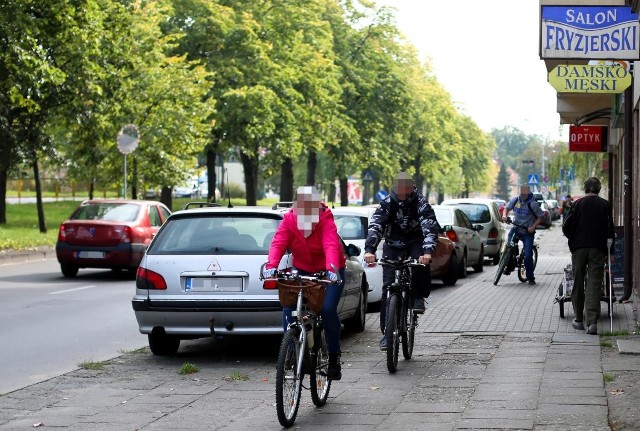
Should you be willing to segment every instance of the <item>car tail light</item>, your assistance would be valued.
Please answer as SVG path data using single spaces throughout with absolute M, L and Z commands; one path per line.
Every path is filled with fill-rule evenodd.
M 458 240 L 458 238 L 456 233 L 453 229 L 446 231 L 446 236 L 453 242 L 457 242 Z
M 498 237 L 498 232 L 497 228 L 493 227 L 489 232 L 488 234 L 488 238 L 490 239 L 494 239 Z
M 62 224 L 59 229 L 58 240 L 61 241 L 65 241 L 66 239 L 66 235 L 65 228 L 64 224 Z
M 273 290 L 278 288 L 278 281 L 275 279 L 265 279 L 263 283 L 263 289 L 269 290 Z
M 139 289 L 166 290 L 167 286 L 165 281 L 163 277 L 159 274 L 155 272 L 142 267 L 138 267 L 136 275 L 136 287 Z
M 132 241 L 132 231 L 130 227 L 128 226 L 124 226 L 120 240 L 121 243 L 131 243 Z

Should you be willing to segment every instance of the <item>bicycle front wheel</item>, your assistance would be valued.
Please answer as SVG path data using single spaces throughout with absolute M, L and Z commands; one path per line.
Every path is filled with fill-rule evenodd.
M 496 273 L 494 279 L 494 285 L 497 285 L 507 265 L 511 258 L 512 250 L 510 246 L 507 246 L 501 256 Z
M 407 360 L 411 359 L 414 346 L 415 334 L 415 329 L 417 325 L 417 320 L 418 316 L 413 312 L 413 309 L 409 308 L 403 314 L 404 316 L 402 320 L 404 325 L 405 329 L 402 334 L 403 354 L 404 358 Z M 409 303 L 411 304 L 411 300 Z
M 395 373 L 397 369 L 400 339 L 399 335 L 400 319 L 400 309 L 399 294 L 393 294 L 389 296 L 387 303 L 387 311 L 385 331 L 385 335 L 387 342 L 387 368 L 390 373 Z
M 316 342 L 317 350 L 315 357 L 313 371 L 310 375 L 310 385 L 311 397 L 314 404 L 319 407 L 324 406 L 327 400 L 331 384 L 331 381 L 328 377 L 328 368 L 329 360 L 327 343 L 324 329 L 319 330 L 319 338 Z
M 281 343 L 280 349 L 276 366 L 276 407 L 278 419 L 280 423 L 283 427 L 291 427 L 295 421 L 300 401 L 302 381 L 303 376 L 302 371 L 298 369 L 298 358 L 299 352 L 298 347 L 299 331 L 295 328 L 290 328 L 285 334 Z

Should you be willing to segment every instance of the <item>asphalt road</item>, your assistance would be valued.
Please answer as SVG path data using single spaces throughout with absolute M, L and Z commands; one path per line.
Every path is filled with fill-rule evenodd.
M 8 392 L 77 369 L 80 362 L 108 360 L 127 351 L 147 346 L 147 338 L 140 334 L 130 302 L 135 290 L 135 281 L 125 273 L 115 274 L 108 270 L 81 270 L 75 279 L 66 279 L 61 275 L 58 263 L 54 258 L 45 260 L 0 266 L 0 362 L 0 394 Z

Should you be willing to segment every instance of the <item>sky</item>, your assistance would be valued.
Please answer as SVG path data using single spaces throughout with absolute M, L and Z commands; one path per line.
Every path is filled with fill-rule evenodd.
M 556 108 L 556 92 L 547 81 L 547 74 L 544 62 L 539 56 L 539 0 L 377 0 L 376 4 L 395 7 L 396 26 L 418 50 L 422 62 L 430 60 L 437 79 L 451 95 L 454 103 L 462 113 L 471 117 L 482 130 L 490 132 L 492 128 L 516 127 L 528 134 L 538 134 L 550 140 L 566 139 L 567 126 L 561 127 Z

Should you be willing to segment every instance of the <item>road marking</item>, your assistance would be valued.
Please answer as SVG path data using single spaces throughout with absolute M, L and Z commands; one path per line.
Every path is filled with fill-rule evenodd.
M 72 292 L 76 291 L 83 290 L 91 288 L 96 287 L 96 285 L 86 285 L 88 286 L 83 286 L 81 287 L 68 289 L 52 292 L 50 292 L 51 295 L 56 294 Z

